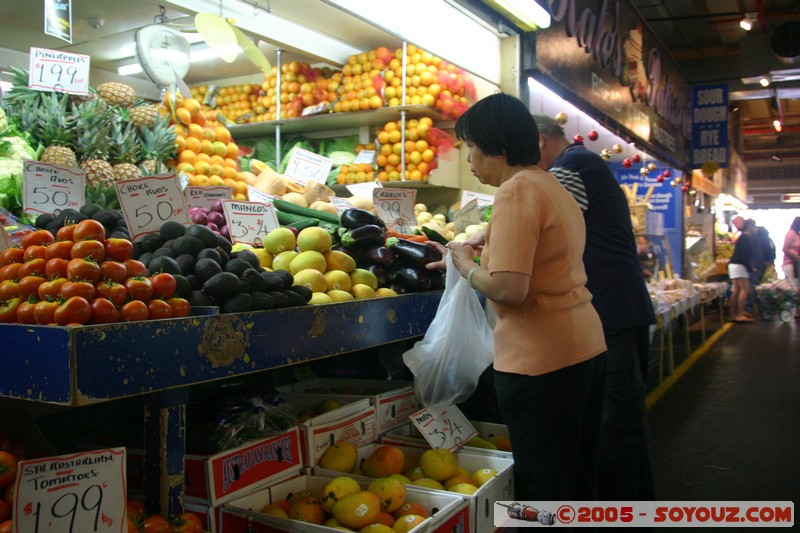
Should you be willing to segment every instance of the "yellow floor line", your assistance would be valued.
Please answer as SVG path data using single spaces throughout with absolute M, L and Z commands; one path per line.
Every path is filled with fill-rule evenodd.
M 652 407 L 698 360 L 717 342 L 719 338 L 723 335 L 733 326 L 733 322 L 726 322 L 702 345 L 696 350 L 670 375 L 656 388 L 647 395 L 646 401 L 646 405 L 648 409 Z

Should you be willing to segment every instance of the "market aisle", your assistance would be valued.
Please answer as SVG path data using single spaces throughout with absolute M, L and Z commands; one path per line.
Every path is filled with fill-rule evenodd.
M 800 437 L 800 320 L 787 323 L 775 320 L 733 325 L 650 410 L 656 490 L 657 500 L 787 500 L 800 501 L 800 463 L 798 456 Z

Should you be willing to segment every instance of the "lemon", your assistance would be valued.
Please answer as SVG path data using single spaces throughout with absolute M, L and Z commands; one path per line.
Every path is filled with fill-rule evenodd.
M 346 272 L 339 270 L 331 270 L 324 274 L 327 284 L 328 291 L 336 290 L 347 291 L 351 290 L 352 284 L 350 277 Z
M 311 250 L 324 254 L 330 251 L 332 244 L 332 239 L 330 234 L 323 228 L 316 226 L 311 226 L 300 231 L 296 239 L 298 250 L 302 252 L 304 251 Z
M 296 239 L 295 235 L 290 229 L 281 227 L 271 231 L 264 237 L 263 246 L 269 253 L 273 254 L 273 256 L 285 251 L 294 251 L 296 244 Z
M 295 250 L 289 250 L 278 253 L 274 258 L 272 264 L 272 270 L 282 270 L 289 271 L 289 267 L 291 262 L 298 254 Z
M 293 258 L 289 266 L 289 271 L 293 274 L 295 274 L 302 270 L 311 268 L 321 272 L 325 272 L 327 265 L 324 256 L 320 252 L 312 250 L 301 251 L 301 252 Z
M 294 281 L 293 285 L 302 285 L 307 287 L 315 293 L 325 293 L 327 290 L 327 284 L 324 275 L 320 272 L 314 269 L 308 268 L 310 269 L 305 269 L 298 272 L 294 275 Z

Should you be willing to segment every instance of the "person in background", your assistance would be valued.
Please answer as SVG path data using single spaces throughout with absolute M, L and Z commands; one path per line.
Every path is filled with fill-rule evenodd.
M 745 315 L 749 318 L 754 318 L 754 306 L 756 299 L 756 288 L 761 281 L 766 267 L 766 258 L 764 254 L 765 247 L 762 242 L 757 232 L 756 221 L 752 218 L 753 230 L 751 234 L 751 268 L 748 273 L 749 285 L 749 291 L 744 306 Z
M 653 278 L 657 271 L 657 259 L 650 246 L 649 242 L 645 236 L 637 236 L 636 239 L 638 260 L 646 281 Z
M 607 353 L 600 446 L 600 500 L 655 500 L 646 404 L 648 366 L 650 350 L 650 326 L 656 322 L 653 307 L 638 257 L 627 200 L 609 166 L 599 155 L 585 148 L 581 142 L 571 143 L 566 139 L 563 128 L 554 118 L 547 115 L 533 114 L 540 132 L 541 166 L 553 174 L 578 202 L 586 224 L 586 243 L 583 259 L 588 279 L 587 287 L 593 296 L 592 302 L 602 321 Z
M 742 220 L 742 232 L 736 241 L 733 254 L 728 262 L 728 272 L 732 285 L 731 294 L 729 300 L 729 312 L 733 321 L 739 323 L 753 322 L 753 318 L 749 317 L 745 314 L 745 304 L 750 288 L 750 273 L 754 270 L 752 259 L 753 235 L 756 223 L 752 220 Z
M 786 277 L 792 284 L 795 289 L 798 289 L 798 294 L 800 294 L 800 279 L 797 278 L 800 274 L 800 217 L 795 217 L 788 231 L 785 236 L 782 250 L 784 254 L 782 269 Z
M 467 147 L 467 161 L 479 182 L 498 187 L 478 266 L 474 261 L 476 250 L 471 244 L 452 242 L 448 244 L 455 268 L 485 297 L 496 314 L 494 375 L 498 404 L 509 432 L 513 450 L 515 479 L 515 498 L 523 500 L 597 500 L 597 449 L 600 427 L 606 350 L 600 319 L 592 304 L 582 260 L 585 240 L 585 224 L 577 203 L 552 175 L 539 168 L 539 129 L 523 103 L 513 96 L 497 93 L 476 102 L 455 123 L 455 134 Z

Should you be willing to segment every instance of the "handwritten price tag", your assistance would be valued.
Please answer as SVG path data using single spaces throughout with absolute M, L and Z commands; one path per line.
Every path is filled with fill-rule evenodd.
M 248 199 L 251 201 L 267 203 L 271 203 L 274 198 L 281 198 L 276 195 L 272 195 L 259 190 L 251 186 L 248 186 Z
M 472 200 L 475 199 L 477 202 L 479 208 L 483 208 L 493 204 L 494 200 L 494 196 L 492 195 L 474 192 L 472 191 L 463 191 L 462 194 L 460 203 L 463 207 Z
M 189 186 L 184 189 L 188 208 L 199 207 L 210 209 L 216 200 L 230 200 L 233 196 L 233 188 L 228 186 Z
M 481 213 L 478 204 L 477 198 L 474 198 L 462 206 L 461 208 L 456 214 L 454 218 L 455 232 L 461 234 L 467 226 L 481 223 Z
M 18 464 L 18 474 L 14 500 L 14 533 L 60 533 L 111 532 L 118 533 L 126 531 L 126 465 L 124 448 L 115 448 L 22 461 Z
M 373 198 L 373 194 L 374 190 L 378 188 L 382 188 L 382 185 L 378 182 L 365 182 L 356 184 L 346 185 L 346 189 L 354 196 L 368 198 Z
M 28 87 L 33 90 L 44 91 L 53 91 L 65 93 L 85 95 L 88 93 L 90 56 L 38 48 L 30 48 L 30 62 Z
M 339 214 L 348 209 L 353 208 L 353 206 L 347 199 L 339 197 L 331 197 L 330 200 L 332 204 L 336 209 Z
M 122 212 L 130 232 L 133 241 L 140 241 L 145 235 L 158 232 L 165 222 L 171 220 L 185 225 L 189 224 L 188 210 L 184 193 L 181 189 L 178 177 L 175 173 L 164 176 L 152 176 L 122 181 L 115 183 Z
M 264 237 L 271 231 L 279 227 L 279 223 L 273 205 L 269 203 L 233 201 L 223 201 L 223 208 L 228 225 L 228 229 L 232 242 L 254 245 L 262 244 Z
M 68 208 L 79 209 L 85 203 L 85 173 L 82 169 L 62 167 L 31 160 L 24 160 L 23 202 L 24 212 L 31 214 L 53 213 L 58 210 Z
M 357 155 L 352 164 L 373 164 L 375 157 L 375 150 L 361 150 Z
M 294 179 L 304 186 L 310 181 L 314 180 L 324 183 L 327 179 L 332 166 L 332 161 L 328 158 L 303 149 L 298 148 L 294 150 L 284 174 Z
M 434 410 L 424 408 L 416 412 L 409 417 L 432 448 L 437 449 L 442 448 L 454 451 L 478 433 L 456 406 L 452 405 Z
M 417 190 L 411 189 L 383 188 L 378 188 L 373 191 L 373 201 L 378 215 L 386 224 L 390 228 L 400 233 L 411 233 L 411 226 L 417 226 L 416 216 L 413 208 L 415 204 L 416 194 Z

